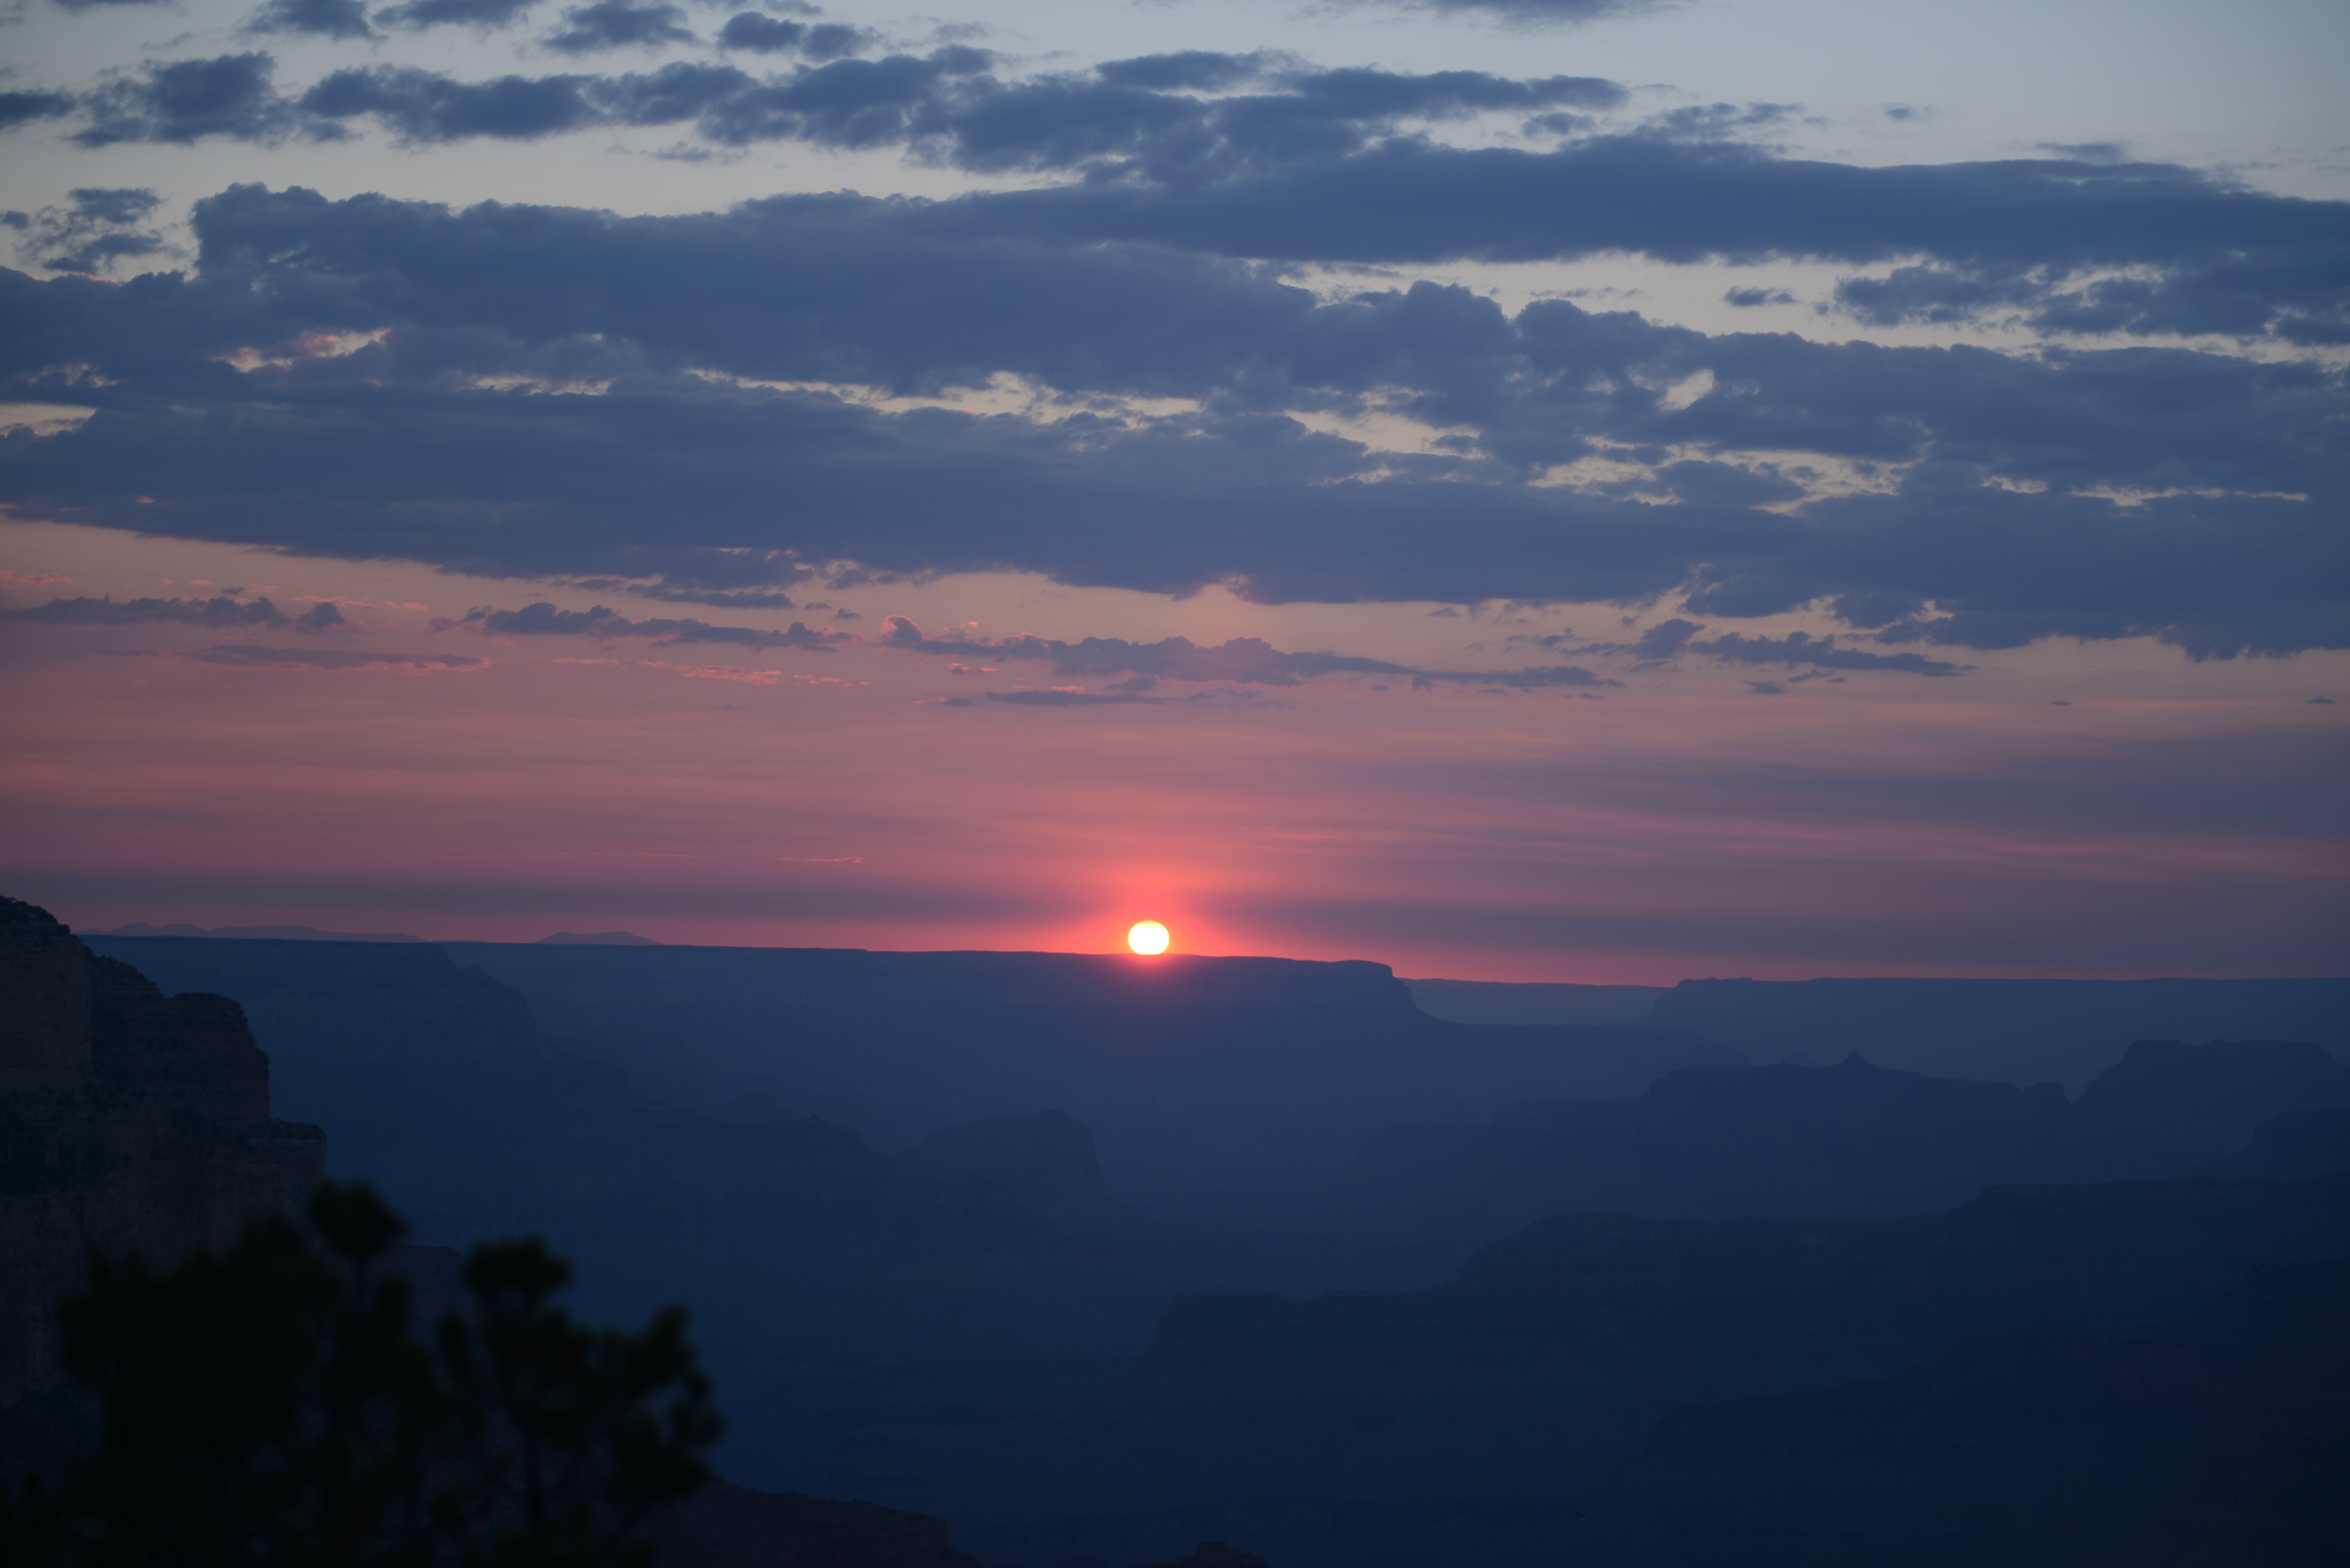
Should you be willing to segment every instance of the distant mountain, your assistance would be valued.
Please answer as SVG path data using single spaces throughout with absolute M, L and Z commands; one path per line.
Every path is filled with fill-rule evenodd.
M 983 1557 L 1016 1561 L 1143 1556 L 1184 1535 L 1230 1533 L 1289 1568 L 1403 1568 L 1450 1561 L 1498 1568 L 1574 1560 L 1585 1491 L 1679 1405 L 1786 1394 L 1889 1376 L 1974 1336 L 2024 1325 L 2062 1334 L 2158 1321 L 2203 1307 L 2262 1264 L 2317 1262 L 2350 1254 L 2350 1171 L 2304 1181 L 2204 1179 L 1998 1189 L 1936 1216 L 1872 1220 L 1741 1220 L 1714 1225 L 1582 1215 L 1549 1218 L 1483 1251 L 1447 1286 L 1400 1293 L 1338 1293 L 1302 1303 L 1258 1293 L 1189 1297 L 1170 1309 L 1142 1366 L 1035 1447 L 1014 1450 L 931 1504 L 956 1520 L 959 1536 Z M 1811 1563 L 1809 1556 L 1763 1552 L 1655 1558 L 1681 1563 Z M 1675 1492 L 1681 1507 L 1703 1512 L 1711 1495 L 1702 1483 Z M 1893 1450 L 1881 1462 L 1896 1471 L 1912 1457 Z
M 558 931 L 537 940 L 536 945 L 573 945 L 654 947 L 663 945 L 653 940 L 623 930 L 595 933 L 576 933 L 568 931 Z
M 2192 1174 L 2224 1177 L 2270 1177 L 2297 1179 L 2350 1168 L 2350 1109 L 2328 1108 L 2296 1112 L 2279 1116 L 2257 1129 L 2245 1147 L 2198 1167 Z
M 1101 1171 L 1096 1143 L 1087 1127 L 1056 1108 L 1028 1117 L 996 1118 L 941 1129 L 897 1158 L 909 1168 L 942 1179 L 972 1179 L 993 1182 L 1071 1235 L 1129 1241 L 1149 1231 L 1150 1223 L 1112 1199 Z
M 1672 988 L 1420 980 L 1407 981 L 1419 1007 L 1432 1017 L 1471 1023 L 1550 1024 L 1627 1023 L 1684 1028 L 1737 1049 L 1756 1062 L 1825 1065 L 1856 1052 L 1871 1063 L 1946 1077 L 2060 1084 L 2074 1094 L 2138 1038 L 2311 1040 L 2350 1062 L 2350 979 L 2162 980 L 2148 981 L 1825 979 L 1812 981 L 1686 980 Z
M 1483 1127 L 1402 1124 L 1367 1140 L 1331 1194 L 1325 1223 L 1355 1233 L 1432 1242 L 1496 1237 L 1549 1213 L 1587 1211 L 1715 1220 L 1742 1215 L 1861 1217 L 1929 1213 L 1964 1200 L 1988 1183 L 2095 1180 L 2176 1176 L 2240 1148 L 2265 1122 L 2284 1113 L 2350 1106 L 2350 1069 L 2311 1044 L 2257 1041 L 2203 1044 L 2141 1041 L 2071 1103 L 2059 1087 L 1938 1078 L 1876 1067 L 1853 1055 L 1837 1066 L 1696 1067 L 1667 1074 L 1635 1100 L 1571 1100 L 1513 1105 Z
M 1968 1568 L 1992 1562 L 2022 1568 L 2261 1564 L 2265 1568 L 2333 1568 L 2350 1552 L 2350 1259 L 2256 1268 L 2240 1286 L 2186 1318 L 2124 1330 L 2016 1330 L 1978 1337 L 1883 1379 L 1674 1410 L 1659 1424 L 1638 1456 L 1610 1472 L 1562 1556 L 1594 1568 L 1682 1568 L 1687 1565 L 1827 1568 Z
M 2168 979 L 2146 981 L 1825 979 L 1794 982 L 1719 980 L 1684 980 L 1640 1017 L 1644 1024 L 1686 1028 L 1736 1048 L 1756 1062 L 1835 1063 L 1853 1052 L 1879 1065 L 1947 1077 L 2002 1080 L 2025 1085 L 2054 1080 L 2076 1094 L 2137 1040 L 2272 1039 L 2312 1042 L 2350 1062 L 2350 979 L 2196 980 Z
M 465 942 L 446 950 L 525 994 L 546 1035 L 574 1053 L 622 1064 L 646 1090 L 673 1104 L 722 1112 L 749 1092 L 855 1128 L 879 1148 L 908 1148 L 941 1127 L 1064 1110 L 1093 1133 L 1108 1185 L 1128 1204 L 1171 1224 L 1279 1231 L 1310 1189 L 1328 1179 L 1373 1131 L 1407 1118 L 1486 1118 L 1514 1100 L 1635 1095 L 1671 1068 L 1744 1059 L 1691 1032 L 1613 1026 L 1499 1028 L 1441 1023 L 1415 1009 L 1410 992 L 1384 965 L 1178 956 L 1147 962 L 1104 955 L 699 948 L 593 949 Z M 1451 1256 L 1380 1281 L 1398 1283 L 1440 1279 L 1461 1261 Z
M 132 922 L 104 931 L 84 931 L 85 936 L 204 938 L 219 940 L 259 940 L 383 943 L 418 943 L 424 940 L 404 933 L 356 933 L 328 930 L 303 925 L 227 926 L 216 928 L 202 928 L 184 923 L 156 925 L 144 922 Z
M 1454 1023 L 1507 1025 L 1570 1025 L 1627 1023 L 1639 1022 L 1671 988 L 1631 985 L 1592 985 L 1537 982 L 1488 982 L 1435 979 L 1405 980 L 1418 1008 L 1432 1017 Z

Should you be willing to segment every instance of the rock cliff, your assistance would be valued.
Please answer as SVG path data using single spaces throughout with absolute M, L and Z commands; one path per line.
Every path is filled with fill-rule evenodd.
M 38 1461 L 48 1433 L 72 1417 L 55 1407 L 60 1380 L 53 1318 L 56 1303 L 79 1287 L 91 1247 L 170 1260 L 196 1246 L 225 1241 L 250 1215 L 297 1200 L 323 1169 L 324 1135 L 318 1127 L 270 1118 L 269 1068 L 236 1002 L 212 994 L 169 997 L 130 965 L 97 957 L 43 909 L 0 898 L 0 1446 L 12 1464 Z

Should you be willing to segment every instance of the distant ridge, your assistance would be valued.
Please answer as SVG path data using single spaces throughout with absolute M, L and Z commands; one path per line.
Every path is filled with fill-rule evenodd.
M 1485 1025 L 1582 1025 L 1633 1023 L 1647 1014 L 1672 988 L 1660 986 L 1607 985 L 1537 982 L 1491 982 L 1435 979 L 1406 979 L 1417 1006 L 1430 1016 L 1450 1022 Z
M 2075 1094 L 2139 1039 L 2312 1041 L 2350 1063 L 2350 977 L 2135 980 L 1874 978 L 1770 981 L 1743 979 L 1690 979 L 1670 987 L 1493 982 L 1435 979 L 1406 980 L 1417 1006 L 1430 1017 L 1464 1023 L 1559 1026 L 1617 1023 L 1686 1030 L 1739 1051 L 1755 1062 L 1825 1065 L 1857 1051 L 1870 1064 L 1938 1076 L 2009 1081 L 2020 1085 L 2055 1081 Z
M 531 945 L 593 945 L 644 947 L 664 945 L 654 940 L 642 937 L 624 929 L 608 932 L 580 933 L 558 931 L 540 939 Z
M 88 935 L 130 937 L 170 937 L 238 940 L 265 940 L 360 942 L 419 943 L 425 940 L 405 933 L 361 933 L 328 930 L 303 925 L 228 926 L 206 929 L 185 923 L 158 925 L 146 922 L 132 922 L 107 930 L 88 931 Z

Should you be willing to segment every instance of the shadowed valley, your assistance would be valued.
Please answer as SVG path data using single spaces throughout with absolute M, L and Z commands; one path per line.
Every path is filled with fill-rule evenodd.
M 683 1300 L 731 1424 L 717 1460 L 728 1481 L 668 1538 L 679 1563 L 751 1563 L 726 1544 L 791 1534 L 774 1492 L 866 1499 L 872 1513 L 823 1515 L 839 1562 L 1124 1568 L 1225 1540 L 1289 1568 L 1343 1563 L 1554 1561 L 1565 1543 L 1597 1561 L 1737 1563 L 1778 1524 L 1770 1485 L 1703 1540 L 1663 1527 L 1736 1456 L 1794 1398 L 1827 1454 L 1918 1389 L 1968 1388 L 1992 1425 L 2033 1418 L 1998 1404 L 2001 1370 L 2062 1355 L 2131 1356 L 2246 1284 L 2350 1255 L 2350 1076 L 2326 1039 L 2114 1040 L 2074 1095 L 2057 1081 L 2088 1049 L 2043 1051 L 2047 1079 L 1937 1076 L 1873 1064 L 1904 1056 L 1898 1033 L 1823 1066 L 1784 1061 L 1785 999 L 1765 990 L 1766 1065 L 1736 1019 L 1712 1032 L 1659 1020 L 1480 1023 L 1430 1018 L 1379 965 L 1193 959 L 1155 963 L 1066 956 L 101 937 L 89 943 L 196 1010 L 234 996 L 263 1050 L 279 1113 L 327 1127 L 326 1168 L 376 1182 L 436 1246 L 536 1231 L 577 1260 L 582 1308 L 618 1320 Z M 2114 1456 L 2097 1542 L 2124 1542 L 2161 1489 L 2139 1426 L 2095 1416 L 2081 1442 Z M 2103 1016 L 2063 1022 L 2095 1040 L 2135 1031 L 2159 995 L 2123 992 Z M 2245 1016 L 2274 1023 L 2306 995 L 2240 992 Z M 1893 1511 L 1856 1537 L 1888 1552 L 1920 1510 Z M 2230 997 L 2186 989 L 2177 1021 L 2200 1024 Z M 2222 1477 L 2199 1506 L 2223 1522 L 2247 1494 Z M 2156 1376 L 2199 1376 L 2199 1350 L 2155 1355 Z M 2027 1019 L 2041 992 L 2023 985 L 2004 1004 Z M 2228 1421 L 2207 1399 L 2178 1421 Z

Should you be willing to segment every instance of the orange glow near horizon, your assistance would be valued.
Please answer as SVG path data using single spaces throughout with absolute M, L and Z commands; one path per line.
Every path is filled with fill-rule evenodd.
M 986 700 L 1050 676 L 1020 664 L 965 672 L 868 640 L 829 651 L 696 656 L 584 637 L 486 639 L 434 619 L 543 590 L 402 566 L 338 564 L 42 524 L 0 524 L 5 609 L 63 595 L 184 597 L 232 583 L 286 605 L 339 600 L 345 629 L 265 638 L 286 663 L 220 662 L 217 628 L 159 624 L 138 632 L 0 618 L 2 886 L 77 927 L 297 925 L 449 940 L 533 941 L 555 930 L 626 930 L 674 945 L 1122 953 L 1139 909 L 1181 937 L 1180 954 L 1380 961 L 1403 975 L 1492 981 L 1669 985 L 1687 977 L 2340 974 L 2346 854 L 2334 805 L 2350 705 L 2350 652 L 2197 664 L 2152 641 L 2008 649 L 1961 680 L 1816 680 L 1758 696 L 1742 667 L 1618 671 L 1605 694 L 1468 691 L 1339 676 L 1285 688 L 1170 680 L 1150 703 L 1054 706 Z M 1073 639 L 1102 629 L 1336 647 L 1411 664 L 1503 658 L 1460 643 L 1558 620 L 1529 610 L 1474 627 L 1376 607 L 1264 608 L 1214 596 L 1171 605 L 1091 588 L 1014 602 L 1012 584 L 895 585 L 859 611 Z M 337 664 L 357 655 L 414 656 L 414 665 Z
M 1128 945 L 1137 955 L 1154 956 L 1164 953 L 1170 944 L 1170 936 L 1167 927 L 1156 920 L 1143 920 L 1133 925 L 1127 933 Z

